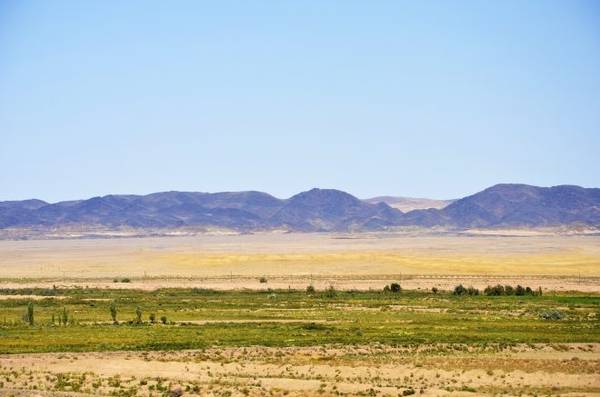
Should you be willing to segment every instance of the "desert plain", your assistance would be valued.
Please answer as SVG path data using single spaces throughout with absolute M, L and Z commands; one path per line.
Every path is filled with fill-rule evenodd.
M 400 396 L 404 395 L 445 396 L 503 395 L 508 396 L 600 396 L 600 236 L 539 233 L 457 234 L 408 232 L 343 234 L 262 233 L 243 235 L 207 235 L 172 237 L 0 241 L 0 396 L 122 395 L 299 396 Z M 530 287 L 532 294 L 486 295 L 484 288 L 497 285 Z M 458 284 L 470 289 L 471 293 L 453 294 Z M 391 284 L 398 284 L 401 290 L 389 290 Z M 26 318 L 29 306 L 34 318 Z

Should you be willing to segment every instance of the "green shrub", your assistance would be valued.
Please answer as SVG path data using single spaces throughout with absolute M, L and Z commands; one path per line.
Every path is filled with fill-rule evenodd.
M 164 315 L 160 317 L 160 319 L 162 323 L 163 324 L 167 324 L 167 317 Z
M 563 312 L 556 310 L 547 310 L 539 313 L 539 318 L 545 320 L 560 320 L 564 318 L 566 318 L 566 316 Z
M 325 296 L 329 298 L 333 298 L 337 296 L 337 292 L 333 285 L 331 285 L 326 289 L 325 294 Z
M 432 287 L 431 290 L 433 294 L 437 294 L 439 291 L 437 287 Z
M 461 284 L 457 286 L 453 289 L 453 294 L 458 296 L 467 295 L 472 296 L 479 295 L 479 292 L 480 293 L 478 289 L 471 286 L 467 288 L 466 288 Z
M 259 280 L 260 283 L 267 283 L 267 281 L 268 281 L 266 277 L 261 277 Z
M 487 286 L 484 291 L 484 294 L 488 296 L 498 296 L 505 295 L 505 287 L 499 284 L 495 286 Z
M 472 287 L 467 288 L 467 294 L 471 296 L 479 295 L 480 293 L 480 291 L 478 289 L 471 286 Z
M 149 316 L 149 320 L 153 325 L 156 321 L 156 317 L 154 313 L 151 313 Z
M 467 294 L 467 289 L 461 284 L 460 284 L 456 286 L 453 291 L 453 294 L 459 296 Z
M 62 323 L 64 326 L 68 325 L 69 321 L 69 315 L 67 311 L 66 307 L 63 307 L 63 310 L 61 316 Z
M 525 295 L 535 295 L 535 293 L 531 288 L 527 287 L 525 287 Z
M 390 286 L 390 291 L 393 293 L 397 293 L 401 292 L 401 287 L 399 283 L 391 283 Z
M 308 287 L 307 285 L 306 292 L 308 294 L 313 294 L 315 293 L 315 289 L 313 285 L 309 285 Z
M 26 310 L 25 317 L 26 322 L 31 326 L 35 325 L 34 324 L 34 307 L 33 302 L 29 302 Z
M 111 302 L 111 303 L 109 308 L 111 317 L 114 324 L 118 324 L 117 317 L 117 307 L 115 301 Z
M 524 287 L 520 285 L 513 287 L 510 285 L 503 286 L 499 284 L 495 286 L 487 286 L 484 291 L 484 294 L 488 296 L 502 296 L 504 295 L 509 296 L 513 295 L 520 296 L 530 295 L 532 296 L 537 294 L 529 287 Z M 538 294 L 541 295 L 541 290 Z

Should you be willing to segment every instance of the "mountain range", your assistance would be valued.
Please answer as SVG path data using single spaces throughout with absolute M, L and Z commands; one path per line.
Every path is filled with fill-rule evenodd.
M 145 195 L 110 195 L 83 200 L 48 203 L 41 200 L 8 201 L 0 202 L 0 229 L 29 228 L 92 227 L 174 228 L 185 227 L 217 228 L 238 231 L 281 230 L 306 232 L 386 230 L 408 226 L 458 228 L 538 227 L 572 225 L 600 227 L 600 189 L 566 185 L 550 187 L 539 187 L 521 184 L 499 184 L 472 195 L 456 200 L 437 200 L 384 197 L 362 200 L 343 191 L 331 189 L 314 189 L 295 195 L 288 199 L 280 199 L 266 193 L 255 191 L 210 193 L 190 192 L 164 192 Z M 413 210 L 401 211 L 398 204 L 406 205 L 408 200 L 422 200 L 413 204 Z

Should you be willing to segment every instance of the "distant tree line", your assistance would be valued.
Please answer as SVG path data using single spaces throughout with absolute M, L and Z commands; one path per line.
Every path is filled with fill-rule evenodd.
M 543 294 L 541 287 L 534 291 L 530 286 L 525 287 L 518 285 L 514 287 L 510 285 L 504 285 L 498 284 L 494 286 L 488 286 L 483 290 L 483 294 L 487 296 L 540 296 Z M 472 287 L 465 288 L 461 283 L 453 289 L 453 294 L 458 296 L 467 295 L 471 296 L 476 295 L 480 295 L 479 289 Z

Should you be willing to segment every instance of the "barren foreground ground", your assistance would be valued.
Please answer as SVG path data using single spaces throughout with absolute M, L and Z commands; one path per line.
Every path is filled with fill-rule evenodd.
M 383 396 L 414 395 L 431 396 L 465 396 L 488 395 L 523 396 L 545 395 L 600 396 L 600 348 L 599 344 L 519 345 L 509 347 L 497 345 L 482 347 L 437 344 L 417 347 L 396 348 L 380 345 L 336 347 L 332 346 L 281 348 L 254 347 L 244 348 L 217 348 L 171 352 L 123 352 L 68 354 L 33 354 L 0 356 L 0 378 L 4 388 L 0 392 L 1 396 L 85 394 L 120 395 L 155 395 L 183 393 L 213 396 L 332 396 L 336 395 Z
M 455 295 L 446 291 L 298 291 L 292 290 L 252 291 L 216 291 L 197 289 L 128 290 L 51 288 L 2 290 L 5 299 L 0 301 L 0 395 L 77 394 L 140 396 L 149 395 L 212 395 L 217 396 L 250 395 L 348 395 L 352 396 L 443 395 L 600 395 L 600 295 L 579 293 L 554 293 L 518 296 Z M 22 317 L 31 301 L 34 315 L 33 325 Z M 114 304 L 116 321 L 110 316 Z

